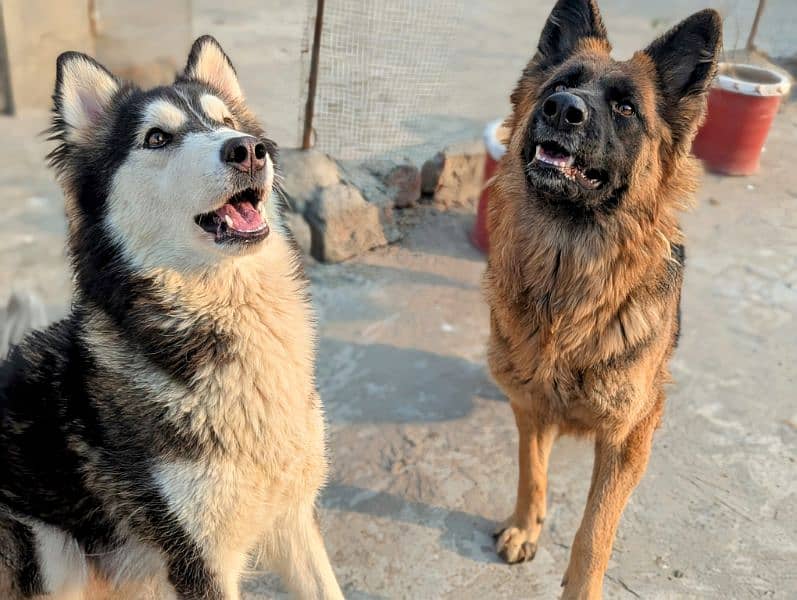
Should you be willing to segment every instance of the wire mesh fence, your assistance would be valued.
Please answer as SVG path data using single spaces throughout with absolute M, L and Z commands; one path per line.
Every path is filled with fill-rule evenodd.
M 405 158 L 421 159 L 435 150 L 434 143 L 424 131 L 424 115 L 435 113 L 435 106 L 444 91 L 442 81 L 456 38 L 462 29 L 463 0 L 326 0 L 313 124 L 315 147 L 342 159 Z M 306 102 L 311 49 L 317 0 L 307 0 L 307 23 L 304 30 L 301 87 L 302 103 Z M 299 118 L 299 129 L 303 128 L 303 118 Z

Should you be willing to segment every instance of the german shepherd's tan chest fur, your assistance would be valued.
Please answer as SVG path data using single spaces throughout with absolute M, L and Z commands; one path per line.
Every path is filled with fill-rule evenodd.
M 592 430 L 598 426 L 633 425 L 636 415 L 644 413 L 649 393 L 667 380 L 665 357 L 671 350 L 676 328 L 677 290 L 681 275 L 669 270 L 669 246 L 666 255 L 657 236 L 652 236 L 656 243 L 645 254 L 635 251 L 619 261 L 605 258 L 619 252 L 603 241 L 592 241 L 597 247 L 606 246 L 589 256 L 581 244 L 569 242 L 557 247 L 556 232 L 539 230 L 538 239 L 499 243 L 500 252 L 491 256 L 485 282 L 492 313 L 492 331 L 489 352 L 491 370 L 501 386 L 514 397 L 534 397 L 539 411 L 548 412 L 568 430 Z M 663 298 L 657 288 L 666 278 L 674 278 L 672 294 Z M 644 346 L 646 351 L 638 356 L 636 350 Z M 520 251 L 530 253 L 531 257 L 518 255 Z M 494 198 L 500 203 L 510 201 Z

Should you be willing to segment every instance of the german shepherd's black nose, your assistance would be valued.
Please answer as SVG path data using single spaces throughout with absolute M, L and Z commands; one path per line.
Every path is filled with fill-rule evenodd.
M 261 170 L 265 167 L 266 161 L 266 148 L 265 144 L 250 136 L 243 136 L 227 140 L 222 147 L 221 152 L 222 161 L 229 164 L 242 172 L 253 173 Z
M 578 96 L 574 94 L 566 92 L 557 92 L 548 97 L 544 103 L 542 112 L 548 124 L 558 129 L 566 130 L 582 126 L 587 122 L 588 116 L 588 109 L 585 102 Z

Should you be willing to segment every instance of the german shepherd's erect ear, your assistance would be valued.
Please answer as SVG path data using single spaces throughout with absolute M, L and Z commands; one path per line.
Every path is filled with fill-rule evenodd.
M 532 80 L 534 75 L 547 70 L 560 64 L 573 54 L 585 40 L 594 40 L 607 54 L 611 52 L 611 46 L 598 8 L 594 0 L 558 0 L 547 20 L 540 37 L 536 53 L 528 63 L 518 84 L 509 99 L 516 108 L 535 86 Z
M 692 15 L 653 42 L 644 52 L 654 63 L 659 89 L 663 103 L 661 110 L 662 115 L 671 127 L 676 145 L 680 140 L 692 138 L 688 134 L 700 124 L 705 106 L 704 97 L 715 75 L 718 56 L 721 50 L 722 22 L 719 14 L 711 9 L 706 9 Z
M 582 39 L 590 37 L 606 41 L 607 51 L 611 49 L 608 43 L 606 30 L 596 4 L 593 0 L 559 0 L 552 10 L 541 34 L 536 55 L 533 60 L 538 67 L 544 68 L 561 63 L 573 53 Z

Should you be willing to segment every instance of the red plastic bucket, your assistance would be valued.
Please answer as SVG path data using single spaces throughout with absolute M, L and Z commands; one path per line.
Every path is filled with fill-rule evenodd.
M 488 124 L 484 131 L 484 141 L 486 148 L 486 155 L 483 179 L 483 187 L 478 204 L 476 221 L 470 235 L 471 243 L 486 254 L 489 249 L 489 235 L 487 227 L 487 213 L 489 197 L 489 191 L 486 186 L 497 170 L 498 162 L 507 149 L 501 140 L 505 135 L 505 131 L 502 126 L 503 120 L 497 120 Z
M 718 75 L 709 94 L 707 116 L 694 141 L 692 149 L 693 153 L 702 160 L 710 171 L 731 175 L 747 175 L 758 171 L 761 153 L 772 122 L 780 104 L 781 98 L 790 89 L 790 82 L 786 76 L 769 69 L 748 65 L 729 63 L 720 63 Z

